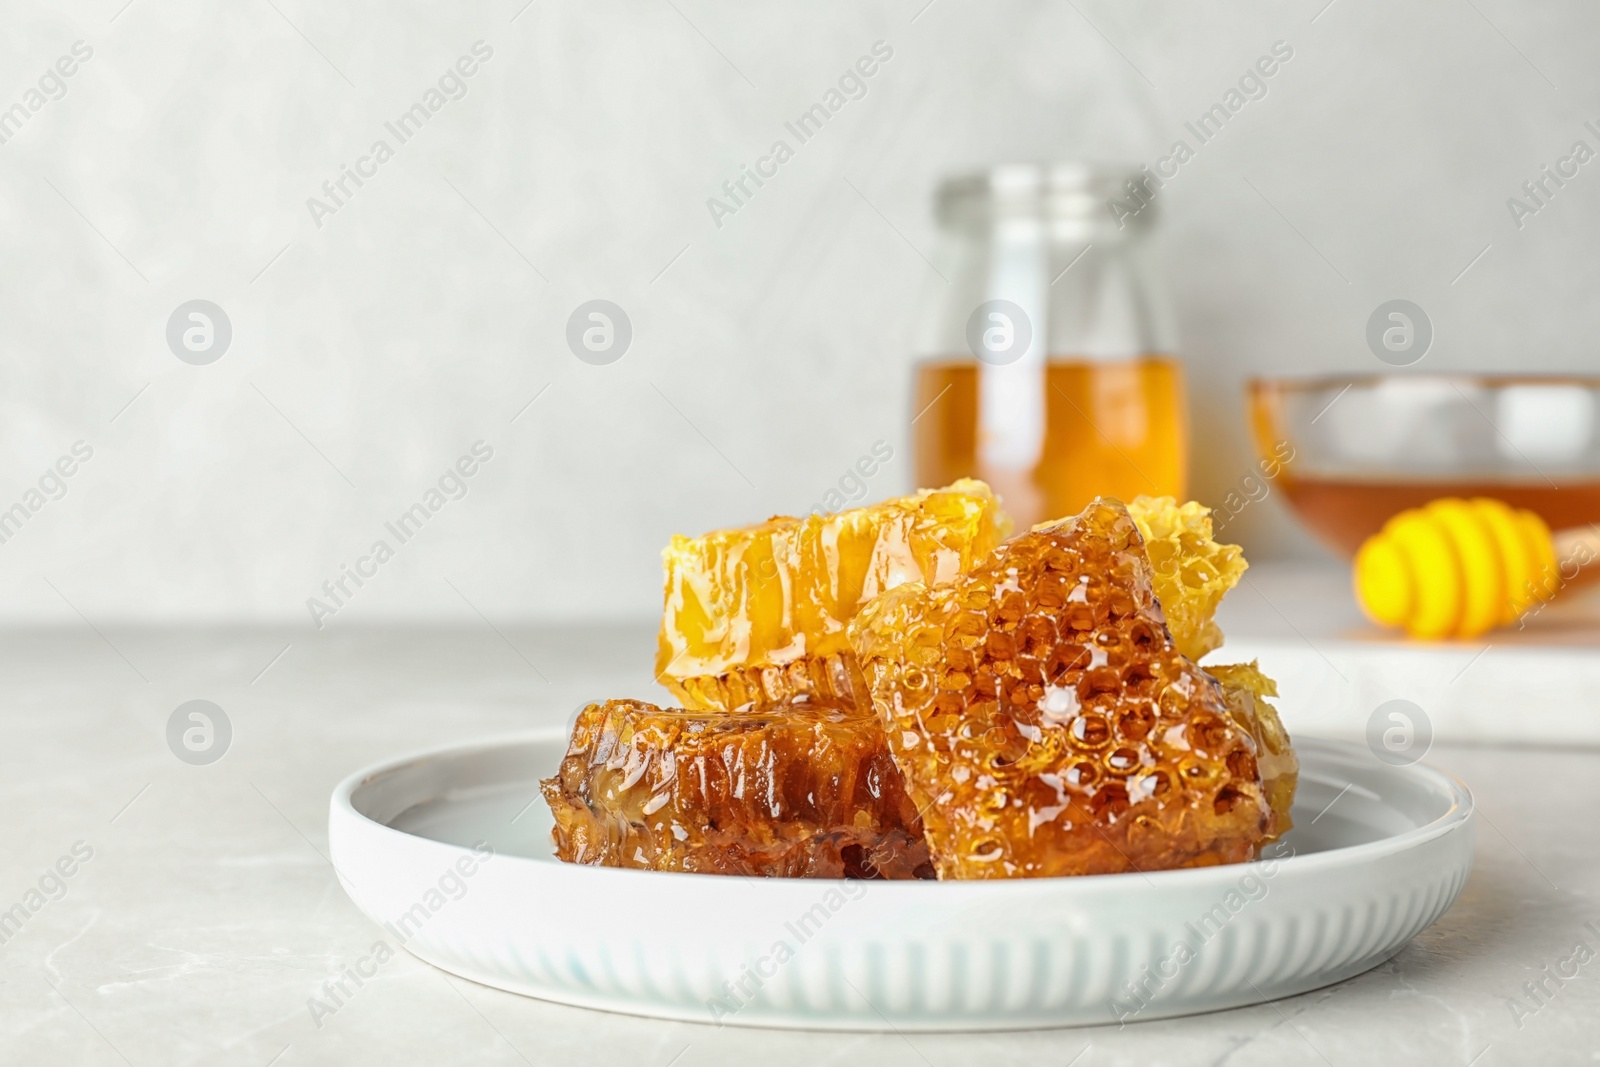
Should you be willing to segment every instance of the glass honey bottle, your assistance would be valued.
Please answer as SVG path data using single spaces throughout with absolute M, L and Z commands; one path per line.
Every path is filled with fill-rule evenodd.
M 1006 166 L 945 181 L 937 191 L 936 214 L 942 232 L 937 290 L 929 302 L 914 375 L 911 432 L 918 485 L 937 486 L 965 476 L 985 479 L 999 494 L 1020 527 L 1078 513 L 1094 496 L 1185 495 L 1188 431 L 1183 369 L 1173 354 L 1170 318 L 1147 243 L 1156 208 L 1148 182 L 1140 172 L 1076 163 Z

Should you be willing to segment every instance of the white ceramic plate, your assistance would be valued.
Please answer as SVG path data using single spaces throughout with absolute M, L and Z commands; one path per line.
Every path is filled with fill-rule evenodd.
M 1278 860 L 1204 869 L 1091 877 L 982 882 L 862 882 L 757 879 L 583 867 L 556 862 L 549 841 L 551 816 L 536 787 L 558 764 L 566 738 L 547 732 L 448 748 L 371 767 L 342 782 L 330 801 L 330 847 L 339 877 L 353 900 L 384 928 L 384 939 L 445 970 L 490 986 L 572 1005 L 700 1022 L 821 1029 L 979 1030 L 1063 1026 L 1139 1020 L 1240 1006 L 1293 995 L 1349 978 L 1389 958 L 1451 906 L 1467 878 L 1473 853 L 1472 798 L 1459 782 L 1428 768 L 1386 766 L 1361 747 L 1312 739 L 1296 743 L 1302 768 L 1292 830 Z

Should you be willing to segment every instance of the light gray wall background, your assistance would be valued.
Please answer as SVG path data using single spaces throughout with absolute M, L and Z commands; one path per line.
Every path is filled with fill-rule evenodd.
M 14 105 L 80 39 L 94 54 L 0 151 L 0 509 L 12 504 L 79 439 L 95 454 L 0 550 L 0 618 L 8 620 L 278 620 L 311 626 L 305 604 L 478 439 L 495 449 L 464 499 L 450 503 L 328 623 L 433 617 L 508 619 L 640 615 L 659 608 L 658 551 L 668 536 L 807 508 L 881 437 L 897 452 L 871 488 L 880 497 L 911 487 L 906 432 L 911 341 L 936 239 L 929 193 L 941 173 L 1008 160 L 1071 157 L 1151 161 L 1280 38 L 1295 57 L 1167 189 L 1160 237 L 1192 381 L 1198 497 L 1214 498 L 1249 468 L 1240 385 L 1250 374 L 1382 370 L 1361 336 L 1371 309 L 1402 296 L 1430 312 L 1438 337 L 1419 369 L 1595 369 L 1598 161 L 1518 230 L 1505 201 L 1570 147 L 1600 115 L 1600 8 L 1583 2 L 1303 0 L 1294 2 L 716 3 L 688 0 L 313 4 L 305 0 L 8 2 L 0 6 L 0 109 Z M 855 100 L 719 230 L 704 203 L 880 39 L 895 53 Z M 480 39 L 494 54 L 447 105 L 320 229 L 305 204 Z M 590 367 L 567 351 L 564 325 L 577 304 L 598 297 L 627 310 L 635 338 L 620 363 Z M 208 367 L 175 359 L 163 336 L 172 310 L 196 297 L 217 302 L 232 320 L 232 347 Z M 1233 527 L 1256 558 L 1316 553 L 1275 503 L 1252 507 Z

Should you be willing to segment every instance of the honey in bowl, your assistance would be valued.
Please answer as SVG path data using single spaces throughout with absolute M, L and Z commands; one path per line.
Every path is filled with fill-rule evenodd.
M 1149 356 L 1140 359 L 1104 361 L 1052 357 L 1040 365 L 988 366 L 971 359 L 931 360 L 917 366 L 913 397 L 915 475 L 918 485 L 942 485 L 966 476 L 983 479 L 996 490 L 1021 529 L 1057 517 L 1076 514 L 1098 495 L 1130 500 L 1139 495 L 1184 497 L 1187 456 L 1187 421 L 1181 364 L 1167 356 Z M 1002 376 L 1027 375 L 1042 380 L 1023 383 L 1043 401 L 1042 439 L 1026 460 L 996 461 L 986 443 L 1013 428 L 996 422 L 1026 416 L 1001 409 L 996 419 L 986 420 L 982 389 Z
M 1350 557 L 1395 514 L 1446 497 L 1489 497 L 1538 514 L 1551 529 L 1562 530 L 1600 522 L 1600 378 L 1581 376 L 1439 375 L 1403 374 L 1347 378 L 1259 379 L 1249 383 L 1251 428 L 1259 456 L 1286 458 L 1276 480 L 1302 523 L 1324 543 Z
M 1300 479 L 1287 470 L 1279 482 L 1302 521 L 1332 546 L 1350 556 L 1392 516 L 1446 497 L 1486 497 L 1535 512 L 1554 530 L 1583 526 L 1600 520 L 1600 479 L 1558 485 L 1488 478 L 1461 480 L 1348 480 L 1314 475 Z

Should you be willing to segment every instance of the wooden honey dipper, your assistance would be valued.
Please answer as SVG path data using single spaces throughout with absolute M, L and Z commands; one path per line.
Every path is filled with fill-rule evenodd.
M 1487 498 L 1446 498 L 1395 515 L 1361 545 L 1354 563 L 1355 594 L 1366 615 L 1380 625 L 1403 628 L 1410 636 L 1423 639 L 1469 638 L 1513 622 L 1580 578 L 1589 580 L 1600 567 L 1583 572 L 1585 565 L 1600 558 L 1600 531 L 1591 526 L 1552 532 L 1538 514 Z

